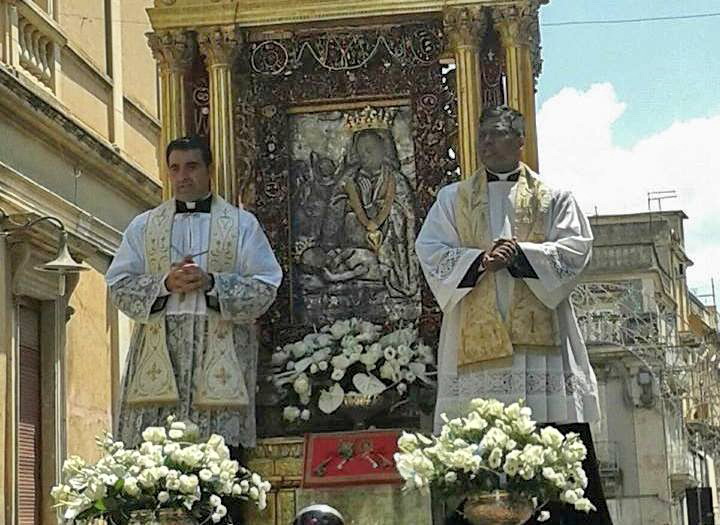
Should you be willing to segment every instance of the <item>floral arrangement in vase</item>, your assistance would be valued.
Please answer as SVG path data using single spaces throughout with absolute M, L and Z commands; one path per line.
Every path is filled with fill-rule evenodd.
M 442 414 L 444 424 L 439 435 L 430 437 L 417 433 L 403 433 L 398 441 L 399 452 L 395 456 L 397 468 L 404 481 L 406 490 L 433 488 L 448 497 L 457 496 L 465 498 L 465 517 L 472 523 L 492 523 L 484 520 L 491 517 L 495 523 L 522 523 L 534 513 L 538 513 L 538 521 L 546 521 L 550 516 L 548 511 L 541 508 L 549 501 L 561 501 L 574 506 L 576 510 L 587 512 L 597 510 L 585 496 L 584 490 L 587 486 L 587 477 L 581 465 L 588 451 L 576 433 L 564 434 L 550 425 L 539 429 L 531 417 L 531 410 L 520 402 L 506 406 L 497 400 L 474 399 L 465 416 L 451 419 Z M 510 516 L 514 508 L 519 511 L 517 517 Z
M 307 335 L 301 340 L 277 349 L 272 358 L 274 370 L 270 378 L 284 399 L 283 419 L 290 422 L 308 421 L 314 416 L 333 413 L 342 406 L 359 407 L 388 393 L 394 393 L 401 399 L 406 398 L 413 388 L 434 387 L 435 363 L 434 350 L 419 339 L 417 327 L 407 327 L 384 333 L 382 326 L 358 319 L 354 318 L 335 322 Z
M 63 483 L 54 487 L 51 493 L 57 507 L 63 509 L 64 519 L 71 523 L 88 523 L 101 517 L 111 524 L 158 523 L 157 519 L 165 523 L 220 523 L 227 514 L 227 503 L 231 500 L 253 501 L 261 511 L 265 506 L 271 485 L 257 474 L 251 472 L 232 459 L 222 436 L 214 434 L 205 442 L 198 443 L 198 426 L 169 417 L 165 427 L 149 427 L 142 432 L 143 443 L 136 449 L 126 449 L 122 442 L 114 441 L 109 433 L 96 438 L 103 455 L 96 463 L 88 463 L 76 456 L 69 457 L 63 464 Z M 171 521 L 162 516 L 175 516 Z

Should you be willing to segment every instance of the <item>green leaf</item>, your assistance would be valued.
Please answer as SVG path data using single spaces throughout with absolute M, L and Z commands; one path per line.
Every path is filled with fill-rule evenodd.
M 88 520 L 100 515 L 101 513 L 96 509 L 92 507 L 88 509 L 79 514 L 76 518 L 76 520 Z
M 107 511 L 107 507 L 106 507 L 104 499 L 99 499 L 101 500 L 96 501 L 94 505 L 95 508 L 100 511 L 103 512 Z

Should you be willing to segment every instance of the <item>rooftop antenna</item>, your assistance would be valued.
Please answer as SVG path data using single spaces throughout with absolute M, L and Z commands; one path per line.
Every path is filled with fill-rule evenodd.
M 710 293 L 700 294 L 695 294 L 696 297 L 701 300 L 701 302 L 707 306 L 711 307 L 715 309 L 715 314 L 720 325 L 720 314 L 717 310 L 717 302 L 715 284 L 715 279 L 711 277 L 711 289 Z M 704 299 L 709 299 L 709 304 L 705 303 Z
M 651 205 L 653 201 L 657 202 L 658 211 L 662 211 L 662 200 L 677 198 L 678 196 L 676 190 L 663 190 L 661 191 L 651 191 L 647 193 L 648 212 L 652 212 Z

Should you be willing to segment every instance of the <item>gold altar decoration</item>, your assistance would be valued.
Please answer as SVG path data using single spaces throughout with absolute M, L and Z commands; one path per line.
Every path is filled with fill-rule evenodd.
M 479 49 L 482 38 L 487 28 L 485 11 L 478 7 L 448 8 L 444 14 L 444 25 L 448 38 L 449 47 L 454 56 L 456 68 L 458 108 L 458 143 L 461 173 L 464 178 L 472 176 L 479 168 L 478 145 L 478 126 L 481 110 L 481 84 Z
M 159 67 L 160 85 L 161 149 L 172 140 L 186 134 L 188 117 L 186 113 L 185 92 L 185 85 L 186 77 L 196 51 L 196 44 L 192 37 L 187 31 L 181 30 L 157 31 L 148 35 L 148 42 Z M 169 198 L 171 194 L 166 165 L 163 158 L 160 164 L 160 173 L 163 186 L 163 199 Z
M 416 168 L 424 168 L 423 176 L 437 179 L 419 179 L 416 198 L 419 219 L 441 185 L 452 179 L 458 164 L 463 177 L 471 176 L 480 166 L 477 149 L 477 124 L 484 105 L 504 102 L 524 113 L 527 125 L 525 159 L 530 168 L 537 169 L 534 90 L 540 67 L 537 13 L 546 0 L 157 0 L 147 12 L 154 32 L 147 36 L 159 67 L 162 146 L 177 136 L 198 132 L 209 135 L 214 160 L 213 185 L 218 194 L 233 204 L 238 202 L 242 191 L 243 204 L 257 211 L 282 264 L 290 265 L 289 224 L 289 201 L 289 166 L 271 159 L 287 154 L 289 142 L 285 136 L 288 120 L 273 117 L 314 108 L 321 112 L 407 104 L 418 117 L 410 121 L 416 142 L 414 153 Z M 274 488 L 267 512 L 261 516 L 250 509 L 247 524 L 290 524 L 301 501 L 303 440 L 296 437 L 261 439 L 257 448 L 248 452 L 249 467 L 270 479 Z M 394 92 L 391 82 L 361 82 L 365 64 L 379 56 L 370 51 L 364 64 L 329 64 L 322 52 L 332 45 L 341 48 L 336 56 L 351 63 L 357 56 L 346 52 L 379 49 L 392 60 L 404 61 L 402 68 L 431 65 L 438 70 L 413 83 L 417 91 Z M 367 219 L 367 245 L 372 248 L 382 245 L 382 224 Z M 486 102 L 483 81 L 486 62 L 494 60 L 496 75 L 486 82 L 497 90 Z M 442 164 L 448 138 L 457 128 L 454 163 Z M 280 289 L 277 311 L 289 319 L 291 293 Z M 296 96 L 312 68 L 314 92 L 307 97 Z M 303 53 L 312 54 L 310 68 L 300 69 Z M 448 79 L 446 87 L 435 89 L 428 79 Z M 192 110 L 202 110 L 203 128 L 198 129 Z M 164 197 L 171 194 L 162 158 Z M 399 68 L 387 63 L 388 78 L 397 79 Z M 193 97 L 196 88 L 202 93 L 202 108 Z M 387 197 L 401 188 L 380 187 Z M 357 90 L 370 84 L 378 86 L 375 92 Z M 347 34 L 352 45 L 344 49 L 341 41 Z M 328 176 L 325 165 L 319 164 L 319 175 Z M 277 62 L 254 64 L 254 57 Z M 440 74 L 439 64 L 455 71 Z M 354 40 L 360 32 L 369 38 Z M 334 75 L 330 83 L 321 74 Z M 487 49 L 488 35 L 495 44 Z M 426 35 L 412 40 L 422 30 Z M 346 89 L 338 95 L 337 85 Z
M 245 520 L 246 525 L 266 525 L 271 524 L 286 525 L 292 522 L 296 512 L 297 502 L 296 492 L 300 487 L 303 470 L 303 459 L 304 439 L 300 437 L 286 437 L 281 438 L 270 438 L 259 440 L 256 448 L 250 450 L 246 461 L 247 467 L 272 483 L 273 490 L 268 496 L 268 507 L 261 513 L 255 509 L 247 508 Z
M 198 521 L 186 512 L 178 509 L 159 509 L 157 512 L 150 510 L 133 511 L 130 515 L 130 520 L 129 525 L 197 525 Z
M 212 184 L 215 191 L 233 204 L 237 204 L 237 183 L 235 175 L 234 131 L 232 106 L 234 98 L 232 89 L 231 72 L 232 61 L 242 44 L 242 38 L 235 25 L 205 27 L 197 29 L 197 37 L 201 52 L 206 58 L 209 75 L 210 107 L 209 123 L 213 163 Z
M 483 493 L 470 495 L 464 505 L 463 515 L 467 521 L 473 525 L 520 525 L 529 520 L 535 510 L 530 500 L 514 500 L 508 492 L 498 492 L 496 493 Z
M 548 0 L 532 0 L 528 2 L 494 8 L 492 13 L 501 38 L 501 42 L 504 49 L 507 73 L 507 104 L 524 114 L 526 125 L 526 140 L 523 154 L 524 162 L 537 172 L 539 167 L 537 140 L 535 96 L 535 79 L 540 67 L 539 52 L 539 44 L 540 36 L 538 24 L 538 11 L 541 4 L 547 3 Z
M 189 71 L 191 53 L 201 53 L 206 59 L 209 76 L 211 143 L 216 163 L 213 179 L 220 195 L 230 202 L 237 202 L 239 188 L 248 181 L 237 181 L 235 175 L 232 111 L 233 92 L 230 80 L 233 50 L 243 41 L 252 42 L 335 25 L 341 27 L 422 20 L 434 17 L 444 22 L 447 43 L 446 60 L 455 64 L 457 72 L 458 120 L 458 144 L 461 173 L 466 177 L 472 175 L 478 168 L 476 123 L 482 110 L 479 48 L 485 31 L 492 25 L 499 31 L 504 49 L 507 74 L 507 104 L 524 113 L 526 121 L 525 161 L 534 170 L 538 169 L 535 105 L 535 78 L 540 71 L 539 34 L 536 21 L 539 7 L 550 0 L 352 0 L 267 0 L 155 0 L 155 6 L 147 10 L 154 32 L 148 37 L 160 67 L 162 140 L 163 144 L 187 131 L 189 120 L 187 102 L 182 81 Z M 164 176 L 165 196 L 171 194 Z

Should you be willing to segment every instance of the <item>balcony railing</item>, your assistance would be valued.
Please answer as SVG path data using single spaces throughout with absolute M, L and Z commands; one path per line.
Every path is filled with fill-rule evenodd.
M 67 42 L 66 38 L 55 22 L 32 2 L 25 0 L 17 0 L 11 4 L 4 0 L 0 0 L 0 16 L 8 22 L 2 26 L 7 35 L 2 35 L 4 41 L 9 43 L 7 52 L 3 58 L 7 64 L 57 95 L 59 86 L 60 63 L 61 51 Z

